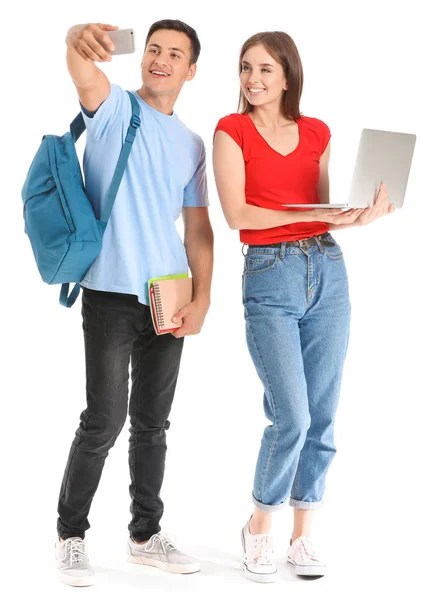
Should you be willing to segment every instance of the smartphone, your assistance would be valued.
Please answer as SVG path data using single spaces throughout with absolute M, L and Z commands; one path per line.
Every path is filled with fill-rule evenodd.
M 115 47 L 114 51 L 107 51 L 112 55 L 117 55 L 133 53 L 135 52 L 135 37 L 133 29 L 124 29 L 120 30 L 115 30 L 106 32 L 108 36 L 109 36 Z

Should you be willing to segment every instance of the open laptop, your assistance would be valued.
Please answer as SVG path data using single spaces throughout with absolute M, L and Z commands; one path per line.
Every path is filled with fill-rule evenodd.
M 350 191 L 348 202 L 344 203 L 301 204 L 281 204 L 285 207 L 316 208 L 366 208 L 373 205 L 377 196 L 381 182 L 387 186 L 389 197 L 389 203 L 393 203 L 396 208 L 401 208 L 403 204 L 417 135 L 378 130 L 363 129 L 359 145 Z

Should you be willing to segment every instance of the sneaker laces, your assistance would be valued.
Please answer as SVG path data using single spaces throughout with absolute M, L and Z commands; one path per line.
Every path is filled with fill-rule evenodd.
M 84 555 L 86 554 L 85 545 L 84 541 L 80 539 L 74 539 L 70 538 L 65 541 L 65 549 L 68 554 L 69 552 L 70 560 L 70 566 L 75 563 L 79 563 L 84 561 Z
M 272 564 L 273 550 L 272 539 L 270 535 L 262 535 L 256 534 L 255 536 L 253 548 L 249 553 L 247 557 L 248 562 L 253 562 L 257 564 L 264 565 L 268 565 Z
M 317 559 L 316 551 L 311 541 L 305 537 L 301 535 L 295 543 L 299 552 L 300 552 L 302 559 L 308 558 L 313 559 Z
M 149 551 L 153 549 L 156 542 L 158 542 L 161 547 L 163 552 L 165 555 L 169 553 L 177 550 L 174 544 L 175 540 L 175 537 L 168 534 L 159 533 L 155 534 L 151 537 L 146 545 L 145 550 Z

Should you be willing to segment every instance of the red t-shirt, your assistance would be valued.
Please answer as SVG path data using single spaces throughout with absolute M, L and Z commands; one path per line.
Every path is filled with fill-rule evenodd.
M 307 203 L 319 203 L 318 184 L 320 171 L 319 160 L 326 148 L 331 136 L 330 130 L 325 123 L 317 119 L 304 116 L 297 120 L 299 132 L 299 142 L 294 151 L 285 156 L 272 149 L 259 132 L 248 114 L 230 114 L 219 121 L 215 131 L 221 130 L 227 133 L 240 147 L 244 156 L 246 174 L 245 195 L 247 204 L 268 209 L 283 210 L 280 204 Z M 240 230 L 240 241 L 247 244 L 264 244 L 303 239 L 321 234 L 329 230 L 328 224 L 321 222 L 302 222 L 261 230 Z M 290 209 L 299 211 L 306 209 Z

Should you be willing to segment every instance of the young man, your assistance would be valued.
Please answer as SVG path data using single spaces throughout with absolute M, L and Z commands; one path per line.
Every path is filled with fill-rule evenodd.
M 105 234 L 101 253 L 83 280 L 82 310 L 86 360 L 87 404 L 69 454 L 59 498 L 58 539 L 56 553 L 61 581 L 71 585 L 91 585 L 94 581 L 94 572 L 88 561 L 84 539 L 85 531 L 89 528 L 88 513 L 109 451 L 123 427 L 127 414 L 129 367 L 131 361 L 130 430 L 129 462 L 131 479 L 130 491 L 132 520 L 129 525 L 128 560 L 155 566 L 171 572 L 190 573 L 200 570 L 198 562 L 177 550 L 159 528 L 164 505 L 159 496 L 164 473 L 168 420 L 178 375 L 184 336 L 199 333 L 209 307 L 213 254 L 213 235 L 209 219 L 205 167 L 205 149 L 201 138 L 185 127 L 173 110 L 182 86 L 194 77 L 200 46 L 196 31 L 180 21 L 166 20 L 153 24 L 148 33 L 141 68 L 142 87 L 134 94 L 139 103 L 141 121 Z M 117 85 L 111 84 L 94 62 L 110 61 L 113 44 L 107 33 L 118 27 L 101 24 L 72 26 L 66 37 L 68 70 L 77 89 L 87 129 L 87 139 L 84 161 L 86 191 L 100 216 L 131 116 L 131 103 L 127 93 Z M 175 317 L 183 319 L 183 324 L 175 333 L 156 336 L 148 307 L 147 282 L 152 277 L 187 272 L 189 266 L 193 277 L 194 297 Z M 174 223 L 182 211 L 184 225 L 184 244 L 180 238 Z

